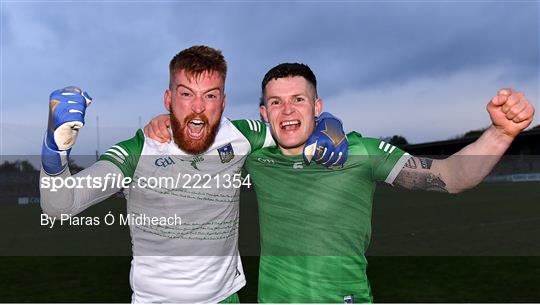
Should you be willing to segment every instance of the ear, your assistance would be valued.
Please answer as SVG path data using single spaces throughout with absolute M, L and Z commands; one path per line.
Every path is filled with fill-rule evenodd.
M 267 109 L 266 109 L 265 105 L 261 105 L 259 108 L 260 114 L 264 121 L 267 123 L 269 122 L 268 119 L 267 113 Z
M 226 105 L 226 95 L 224 95 L 222 103 L 222 109 L 224 109 Z
M 317 117 L 321 114 L 323 107 L 323 102 L 321 98 L 317 98 L 315 101 L 315 116 L 317 116 Z
M 167 109 L 170 114 L 171 110 L 171 91 L 168 89 L 167 89 L 164 94 L 164 105 L 166 109 Z

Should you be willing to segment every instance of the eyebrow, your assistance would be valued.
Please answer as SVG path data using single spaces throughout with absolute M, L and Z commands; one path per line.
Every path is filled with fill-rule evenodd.
M 178 84 L 176 87 L 176 89 L 177 91 L 179 87 L 183 87 L 193 92 L 197 92 L 191 88 L 187 86 L 182 84 Z M 217 90 L 221 93 L 221 88 L 219 87 L 216 87 L 212 88 L 203 92 L 203 94 L 205 94 L 212 91 Z
M 299 93 L 295 94 L 285 96 L 287 97 L 291 96 L 294 97 L 299 97 L 297 96 L 306 97 L 310 97 L 307 94 Z M 277 99 L 282 99 L 282 96 L 270 96 L 266 98 L 268 99 L 267 100 L 274 98 Z

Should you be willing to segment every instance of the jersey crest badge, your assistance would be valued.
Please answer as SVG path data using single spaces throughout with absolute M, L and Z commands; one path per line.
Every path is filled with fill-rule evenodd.
M 232 146 L 231 143 L 229 143 L 225 145 L 220 147 L 217 149 L 222 163 L 227 163 L 231 161 L 234 157 L 234 151 Z

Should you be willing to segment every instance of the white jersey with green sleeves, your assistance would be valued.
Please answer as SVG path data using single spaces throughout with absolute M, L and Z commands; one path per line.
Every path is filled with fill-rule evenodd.
M 246 284 L 238 250 L 239 189 L 226 181 L 240 173 L 248 154 L 260 148 L 274 144 L 269 131 L 263 122 L 252 120 L 231 121 L 223 117 L 214 142 L 204 154 L 194 156 L 183 151 L 174 143 L 159 143 L 145 136 L 140 129 L 133 138 L 112 146 L 99 158 L 116 164 L 125 177 L 133 178 L 131 185 L 124 190 L 127 200 L 127 214 L 139 217 L 181 217 L 181 224 L 171 225 L 140 224 L 130 225 L 133 254 L 130 282 L 133 292 L 133 303 L 215 303 L 225 299 Z M 175 183 L 149 187 L 149 178 L 169 179 Z M 146 179 L 146 187 L 140 187 Z

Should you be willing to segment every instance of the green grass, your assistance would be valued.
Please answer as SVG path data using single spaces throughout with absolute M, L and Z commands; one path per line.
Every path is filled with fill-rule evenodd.
M 512 184 L 487 184 L 458 196 L 430 193 L 405 192 L 385 187 L 379 188 L 375 197 L 373 213 L 373 236 L 368 258 L 368 273 L 376 302 L 538 302 L 540 298 L 540 197 L 539 183 L 516 183 Z M 0 240 L 0 302 L 131 302 L 131 293 L 128 280 L 130 264 L 129 248 L 130 246 L 128 228 L 118 226 L 78 227 L 47 229 L 39 226 L 39 207 L 2 205 L 0 209 L 0 229 L 6 233 Z M 258 262 L 256 241 L 258 234 L 256 210 L 253 193 L 244 193 L 242 198 L 240 242 L 248 285 L 239 292 L 242 302 L 256 302 L 257 274 Z M 126 210 L 122 200 L 109 200 L 85 212 L 85 215 L 104 215 L 109 211 L 120 213 Z
M 540 256 L 540 183 L 523 183 L 483 184 L 476 188 L 458 195 L 424 192 L 414 192 L 379 186 L 374 199 L 372 241 L 368 254 L 378 256 L 494 256 Z
M 540 299 L 539 284 L 540 286 L 540 257 L 369 257 L 368 273 L 376 302 L 388 303 L 393 302 L 479 302 L 486 303 L 511 302 L 515 303 L 536 302 Z M 0 302 L 38 302 L 55 303 L 60 302 L 79 303 L 90 302 L 101 303 L 130 302 L 131 293 L 128 281 L 130 257 L 0 257 L 0 283 Z M 256 302 L 257 273 L 258 257 L 243 257 L 248 284 L 239 293 L 242 302 Z
M 128 280 L 131 257 L 0 257 L 0 302 L 17 303 L 23 302 L 38 303 L 36 302 L 55 303 L 65 302 L 72 303 L 92 302 L 98 303 L 102 302 L 111 303 L 129 303 L 131 299 L 131 292 Z
M 498 303 L 502 302 L 521 303 L 533 302 L 537 304 L 540 299 L 540 257 L 497 257 L 493 256 L 481 257 L 368 257 L 369 264 L 368 274 L 371 284 L 375 302 L 384 303 L 404 302 L 409 303 Z

